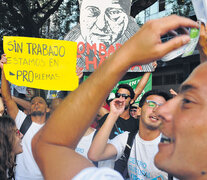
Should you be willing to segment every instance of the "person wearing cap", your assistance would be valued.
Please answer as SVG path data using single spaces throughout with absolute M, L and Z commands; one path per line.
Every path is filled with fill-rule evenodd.
M 130 115 L 136 119 L 140 119 L 139 118 L 141 114 L 139 105 L 134 103 L 134 105 L 133 103 L 130 107 L 130 111 L 129 109 L 130 112 Z

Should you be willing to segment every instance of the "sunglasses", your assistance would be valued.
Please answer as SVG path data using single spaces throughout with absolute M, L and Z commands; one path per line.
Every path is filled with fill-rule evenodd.
M 161 104 L 160 104 L 154 101 L 150 100 L 146 100 L 147 103 L 149 107 L 155 108 L 155 107 L 163 105 Z
M 118 93 L 115 93 L 115 97 L 118 98 L 122 97 L 121 96 L 126 99 L 129 97 L 130 97 L 130 95 Z
M 130 112 L 136 112 L 138 110 L 134 109 L 131 109 Z
M 21 134 L 19 130 L 20 129 L 16 129 L 15 133 L 16 131 L 16 136 L 20 136 Z

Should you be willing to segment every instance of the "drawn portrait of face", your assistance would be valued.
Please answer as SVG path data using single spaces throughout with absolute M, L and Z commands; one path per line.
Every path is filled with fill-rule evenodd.
M 96 43 L 97 44 L 102 43 L 106 45 L 107 46 L 109 46 L 122 36 L 127 27 L 129 19 L 128 18 L 129 13 L 131 4 L 130 0 L 84 0 L 80 2 L 80 24 L 81 34 L 84 40 L 90 44 L 91 45 Z

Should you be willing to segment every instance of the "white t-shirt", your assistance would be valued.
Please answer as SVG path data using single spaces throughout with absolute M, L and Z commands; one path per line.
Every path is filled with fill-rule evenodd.
M 39 124 L 32 122 L 32 123 L 30 127 L 24 136 L 22 140 L 23 152 L 23 153 L 17 155 L 16 162 L 17 163 L 15 175 L 15 179 L 18 180 L 44 180 L 44 179 L 39 169 L 39 168 L 34 159 L 33 156 L 31 148 L 31 143 L 32 139 L 34 136 L 40 129 L 45 124 Z M 26 117 L 26 114 L 19 110 L 19 111 L 15 119 L 17 128 L 20 129 L 21 126 L 23 122 Z
M 78 153 L 88 159 L 87 153 L 88 153 L 90 147 L 94 137 L 94 133 L 96 132 L 95 128 L 94 131 L 88 135 L 87 136 L 83 136 L 79 142 L 75 150 Z M 98 167 L 108 167 L 113 169 L 114 167 L 115 159 L 109 159 L 111 160 L 107 160 L 99 161 L 98 163 Z
M 87 154 L 91 145 L 95 131 L 95 128 L 94 131 L 88 135 L 87 136 L 83 136 L 79 142 L 75 150 L 76 152 L 88 159 L 88 158 Z
M 154 158 L 158 151 L 158 145 L 160 141 L 161 137 L 161 135 L 155 139 L 151 141 L 146 141 L 140 138 L 139 133 L 136 134 L 134 142 L 133 144 L 128 162 L 128 171 L 130 179 L 135 180 L 139 179 L 142 180 L 156 180 L 159 176 L 163 180 L 167 180 L 168 176 L 166 172 L 161 171 L 155 167 L 154 162 Z M 115 147 L 117 151 L 117 155 L 116 159 L 119 159 L 122 155 L 124 151 L 127 141 L 129 132 L 125 132 L 121 134 L 112 139 L 110 143 L 115 146 Z
M 116 171 L 112 169 L 108 168 L 101 168 L 91 167 L 89 168 L 83 169 L 82 171 L 73 178 L 73 180 L 124 180 L 122 176 Z

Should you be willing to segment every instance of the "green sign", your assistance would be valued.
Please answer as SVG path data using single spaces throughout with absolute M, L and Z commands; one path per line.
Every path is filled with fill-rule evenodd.
M 139 81 L 141 80 L 142 76 L 139 76 L 139 77 L 131 79 L 121 81 L 120 80 L 117 84 L 113 89 L 110 94 L 109 97 L 109 99 L 111 99 L 115 98 L 115 94 L 118 86 L 120 84 L 128 84 L 135 90 Z M 140 95 L 136 100 L 135 103 L 139 103 L 140 100 L 144 93 L 152 89 L 152 74 L 151 74 L 147 83 L 144 89 Z M 84 80 L 86 80 L 88 77 L 89 76 L 84 76 Z

